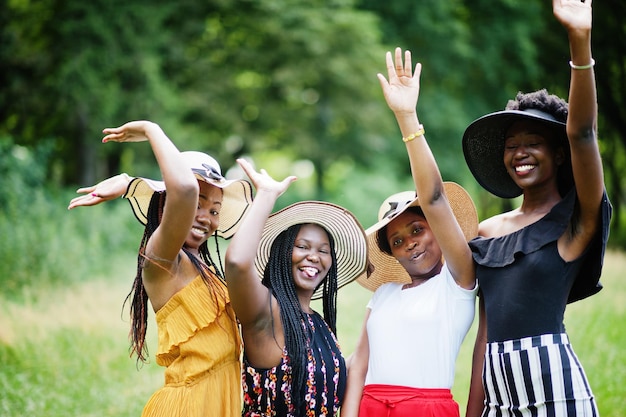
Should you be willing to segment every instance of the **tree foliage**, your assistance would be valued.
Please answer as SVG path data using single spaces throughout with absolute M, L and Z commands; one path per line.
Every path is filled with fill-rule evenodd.
M 368 198 L 377 198 L 409 177 L 408 163 L 391 112 L 386 108 L 375 74 L 384 71 L 384 52 L 398 46 L 412 51 L 415 61 L 424 64 L 419 111 L 444 177 L 465 184 L 476 198 L 482 217 L 507 208 L 476 186 L 463 161 L 460 139 L 466 125 L 480 115 L 501 109 L 516 92 L 543 88 L 566 97 L 569 77 L 567 40 L 565 33 L 552 16 L 550 1 L 530 0 L 526 2 L 477 0 L 417 1 L 335 0 L 219 0 L 211 1 L 117 0 L 8 0 L 0 5 L 0 134 L 30 149 L 45 142 L 50 154 L 47 179 L 58 184 L 87 184 L 123 170 L 138 175 L 159 175 L 148 146 L 139 145 L 100 145 L 101 129 L 135 119 L 150 119 L 160 124 L 182 150 L 197 149 L 213 154 L 227 169 L 239 155 L 273 159 L 277 162 L 307 160 L 314 166 L 315 181 L 310 198 L 337 199 L 336 191 L 353 175 L 350 186 Z M 625 188 L 621 174 L 626 164 L 624 130 L 624 26 L 620 19 L 626 6 L 617 0 L 594 3 L 594 46 L 600 110 L 600 135 L 610 195 L 619 215 Z M 366 170 L 382 181 L 381 190 L 369 190 L 370 182 L 360 184 L 358 175 Z

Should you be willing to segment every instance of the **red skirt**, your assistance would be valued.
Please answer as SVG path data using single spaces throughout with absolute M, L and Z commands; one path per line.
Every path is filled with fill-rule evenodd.
M 421 389 L 402 386 L 375 384 L 371 384 L 364 387 L 359 410 L 359 417 L 459 417 L 459 406 L 453 398 L 450 389 Z

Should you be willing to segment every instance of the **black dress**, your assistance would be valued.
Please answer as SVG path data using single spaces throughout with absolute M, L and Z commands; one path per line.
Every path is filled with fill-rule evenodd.
M 558 254 L 557 242 L 568 226 L 574 213 L 576 198 L 574 188 L 550 212 L 537 222 L 510 234 L 494 238 L 475 238 L 470 243 L 474 259 L 477 264 L 476 275 L 480 288 L 480 294 L 484 299 L 487 321 L 488 341 L 502 341 L 537 335 L 564 332 L 563 318 L 566 304 L 585 298 L 598 292 L 602 287 L 599 281 L 609 230 L 611 207 L 605 192 L 603 197 L 599 230 L 582 255 L 570 263 L 565 261 Z

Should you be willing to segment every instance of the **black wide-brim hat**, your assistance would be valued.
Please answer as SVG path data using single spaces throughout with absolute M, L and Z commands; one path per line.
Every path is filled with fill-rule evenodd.
M 562 132 L 558 137 L 559 144 L 564 147 L 568 156 L 565 160 L 565 164 L 571 165 L 569 154 L 569 144 L 566 133 L 566 124 L 558 120 L 552 115 L 537 109 L 525 109 L 523 110 L 505 110 L 492 113 L 481 117 L 472 122 L 465 131 L 462 141 L 463 151 L 468 167 L 479 184 L 488 191 L 501 198 L 514 198 L 522 194 L 522 190 L 515 183 L 508 173 L 503 161 L 505 137 L 507 130 L 516 122 L 522 120 L 531 120 L 547 124 Z

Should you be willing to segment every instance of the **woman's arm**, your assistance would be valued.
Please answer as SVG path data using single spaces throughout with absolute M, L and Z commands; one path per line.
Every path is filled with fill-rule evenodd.
M 597 98 L 591 46 L 592 11 L 591 0 L 582 1 L 576 0 L 553 0 L 553 11 L 555 16 L 567 31 L 569 42 L 572 66 L 568 104 L 567 133 L 570 144 L 572 166 L 577 194 L 580 205 L 580 233 L 575 237 L 572 257 L 579 256 L 598 229 L 598 216 L 604 189 L 603 168 L 597 140 Z
M 196 213 L 198 202 L 199 185 L 190 168 L 180 155 L 176 147 L 157 124 L 147 121 L 133 121 L 116 128 L 103 129 L 105 136 L 102 142 L 134 142 L 149 141 L 160 169 L 166 188 L 167 196 L 161 222 L 146 246 L 146 255 L 160 263 L 160 267 L 145 269 L 144 279 L 157 279 L 163 277 L 171 278 L 170 269 L 177 257 L 191 229 Z
M 483 299 L 479 296 L 479 321 L 472 359 L 472 366 L 470 386 L 466 411 L 466 417 L 480 417 L 483 411 L 485 395 L 482 380 L 482 376 L 487 339 L 487 327 Z
M 354 352 L 351 356 L 350 365 L 348 369 L 348 376 L 346 392 L 343 404 L 341 408 L 341 417 L 358 417 L 361 398 L 368 368 L 369 354 L 369 343 L 367 331 L 367 323 L 371 310 L 367 309 L 361 334 Z
M 438 166 L 426 140 L 422 126 L 419 122 L 416 109 L 420 86 L 421 64 L 416 64 L 415 73 L 412 73 L 411 55 L 409 51 L 405 51 L 403 64 L 401 48 L 395 48 L 395 66 L 390 51 L 386 56 L 386 61 L 389 81 L 381 74 L 377 74 L 389 108 L 393 111 L 405 141 L 411 167 L 412 174 L 421 207 L 442 251 L 452 275 L 460 286 L 469 289 L 475 288 L 475 276 L 473 260 L 467 242 L 444 193 L 442 178 Z
M 246 161 L 242 159 L 237 159 L 239 164 L 251 180 L 257 190 L 256 195 L 247 214 L 242 221 L 225 254 L 225 274 L 232 305 L 243 328 L 245 337 L 246 332 L 262 324 L 270 321 L 269 297 L 269 291 L 262 283 L 256 271 L 254 263 L 265 223 L 271 212 L 278 197 L 285 192 L 295 177 L 291 176 L 280 182 L 276 181 L 269 176 L 265 170 L 258 172 Z M 279 321 L 274 326 L 282 326 Z

